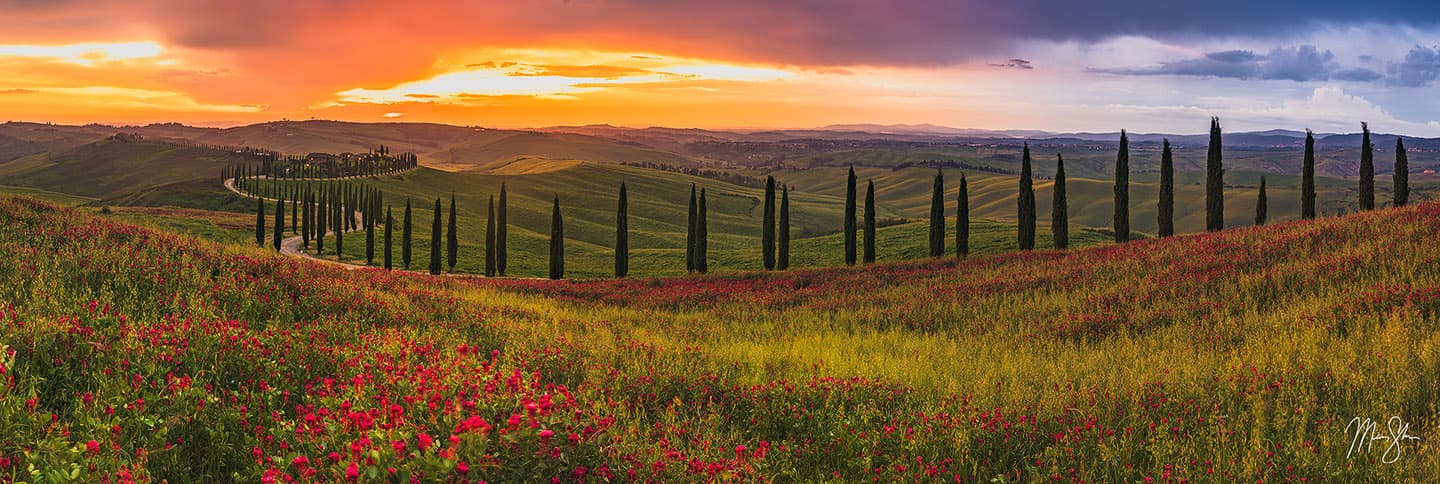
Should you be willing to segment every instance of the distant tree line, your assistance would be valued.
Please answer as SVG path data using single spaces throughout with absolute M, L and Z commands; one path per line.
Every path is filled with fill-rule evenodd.
M 388 148 L 382 147 L 377 150 L 363 154 L 346 153 L 338 155 L 323 153 L 314 153 L 304 156 L 288 156 L 273 152 L 253 151 L 247 152 L 258 161 L 248 163 L 234 164 L 221 168 L 221 181 L 234 178 L 239 183 L 262 179 L 281 180 L 334 179 L 342 178 L 373 177 L 409 170 L 418 167 L 418 158 L 412 153 L 389 154 Z
M 652 162 L 628 162 L 624 165 L 685 174 L 720 181 L 740 186 L 755 188 L 760 188 L 764 186 L 765 180 L 761 178 L 745 175 L 728 171 L 694 167 L 688 167 Z
M 1015 171 L 993 166 L 971 164 L 962 161 L 950 160 L 924 160 L 920 161 L 906 161 L 893 166 L 891 170 L 897 170 L 914 167 L 945 169 L 956 169 L 1001 174 L 1013 175 L 1017 174 Z

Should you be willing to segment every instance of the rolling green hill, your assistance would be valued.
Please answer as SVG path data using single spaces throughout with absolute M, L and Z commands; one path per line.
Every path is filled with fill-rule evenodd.
M 242 156 L 226 151 L 177 145 L 153 140 L 125 140 L 112 138 L 58 152 L 37 154 L 0 164 L 0 184 L 24 186 L 74 195 L 99 198 L 119 197 L 176 183 L 200 180 L 214 180 L 212 190 L 221 191 L 217 177 L 221 167 L 243 161 Z

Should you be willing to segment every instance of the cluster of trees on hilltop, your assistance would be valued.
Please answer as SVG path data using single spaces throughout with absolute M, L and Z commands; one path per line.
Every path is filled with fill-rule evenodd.
M 276 152 L 260 151 L 244 152 L 257 160 L 255 162 L 230 165 L 221 169 L 221 180 L 234 178 L 238 181 L 253 179 L 305 180 L 310 179 L 330 179 L 379 176 L 418 168 L 418 158 L 412 153 L 390 154 L 388 148 L 383 147 L 364 154 L 346 153 L 339 154 L 313 153 L 304 156 L 282 155 Z

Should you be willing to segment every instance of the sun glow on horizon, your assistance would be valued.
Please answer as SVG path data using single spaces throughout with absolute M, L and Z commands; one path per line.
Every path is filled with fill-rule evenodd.
M 38 45 L 20 44 L 0 45 L 0 57 L 15 57 L 52 59 L 82 65 L 94 65 L 102 62 L 119 61 L 159 57 L 164 50 L 158 43 L 150 41 L 139 42 L 89 43 L 81 43 L 57 45 Z
M 425 79 L 403 82 L 387 88 L 354 88 L 337 92 L 334 103 L 341 105 L 355 103 L 381 104 L 398 103 L 451 104 L 466 106 L 487 105 L 496 98 L 517 97 L 557 100 L 579 100 L 578 94 L 590 93 L 617 86 L 660 85 L 708 81 L 766 82 L 796 77 L 794 72 L 778 68 L 725 63 L 696 59 L 661 56 L 650 54 L 563 50 L 510 49 L 466 54 L 437 65 L 438 74 Z

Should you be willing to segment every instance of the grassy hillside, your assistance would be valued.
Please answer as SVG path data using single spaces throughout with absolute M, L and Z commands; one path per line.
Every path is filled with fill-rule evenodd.
M 0 184 L 25 186 L 74 195 L 99 198 L 118 197 L 175 183 L 199 180 L 215 180 L 213 190 L 222 190 L 216 177 L 223 166 L 243 161 L 240 156 L 226 151 L 184 146 L 150 140 L 132 141 L 108 139 L 59 152 L 32 155 L 0 165 Z
M 606 162 L 649 162 L 682 165 L 693 164 L 687 158 L 673 153 L 662 152 L 636 145 L 584 135 L 466 127 L 426 123 L 356 123 L 332 121 L 281 121 L 216 130 L 178 131 L 168 126 L 138 128 L 138 132 L 212 145 L 257 147 L 291 154 L 363 152 L 385 145 L 395 152 L 414 152 L 424 164 L 451 171 L 497 169 L 517 159 L 575 159 Z
M 7 384 L 0 388 L 1 451 L 11 476 L 32 480 L 135 478 L 149 481 L 378 478 L 393 469 L 396 478 L 546 481 L 552 477 L 633 480 L 945 480 L 1430 481 L 1440 477 L 1435 381 L 1440 378 L 1440 255 L 1429 249 L 1440 235 L 1440 204 L 1083 250 L 784 273 L 600 282 L 469 281 L 333 268 L 129 226 L 28 201 L 0 197 L 0 251 L 34 256 L 0 258 L 0 337 Z M 1384 457 L 1382 444 L 1350 454 L 1346 423 L 1354 416 L 1384 422 L 1394 416 L 1407 425 L 1398 453 Z

